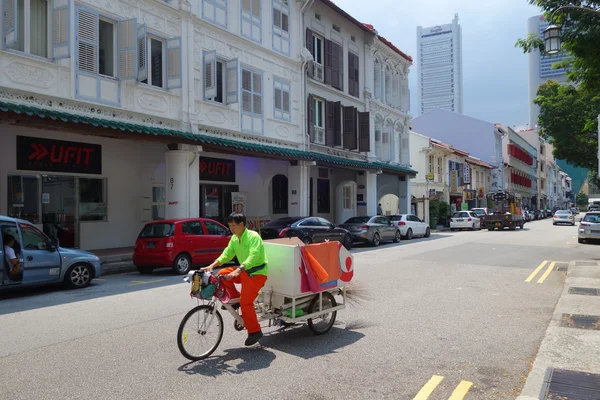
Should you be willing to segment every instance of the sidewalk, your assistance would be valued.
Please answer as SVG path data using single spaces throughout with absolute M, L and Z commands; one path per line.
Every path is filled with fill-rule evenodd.
M 574 399 L 600 399 L 600 262 L 593 260 L 570 261 L 565 285 L 551 321 L 521 395 L 517 400 Z
M 102 276 L 128 272 L 136 271 L 136 268 L 133 264 L 133 255 L 134 247 L 128 247 L 126 248 L 121 248 L 97 250 L 91 251 L 91 252 L 99 257 L 103 264 L 103 269 Z

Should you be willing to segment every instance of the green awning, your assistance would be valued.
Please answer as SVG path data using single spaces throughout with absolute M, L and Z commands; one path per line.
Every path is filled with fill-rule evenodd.
M 406 167 L 378 162 L 373 163 L 364 161 L 346 159 L 313 152 L 285 148 L 267 145 L 257 144 L 183 131 L 153 127 L 132 123 L 110 120 L 102 118 L 84 116 L 31 106 L 0 102 L 0 111 L 39 117 L 64 122 L 88 125 L 108 129 L 158 136 L 171 137 L 175 140 L 183 140 L 200 145 L 211 145 L 224 148 L 232 148 L 252 153 L 269 155 L 299 160 L 307 160 L 342 166 L 365 169 L 378 169 L 395 173 L 401 173 L 416 176 L 417 172 Z

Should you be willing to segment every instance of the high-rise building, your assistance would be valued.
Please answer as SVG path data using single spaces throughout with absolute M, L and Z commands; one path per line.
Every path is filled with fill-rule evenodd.
M 463 114 L 463 81 L 462 58 L 462 38 L 461 27 L 458 22 L 458 14 L 456 14 L 451 24 L 440 25 L 426 28 L 417 26 L 418 72 L 418 109 L 416 114 L 420 115 L 437 108 L 441 108 Z

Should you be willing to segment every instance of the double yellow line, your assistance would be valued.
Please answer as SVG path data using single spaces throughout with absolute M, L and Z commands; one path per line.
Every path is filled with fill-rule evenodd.
M 546 270 L 537 281 L 537 283 L 543 283 L 549 275 L 554 269 L 556 264 L 556 262 L 550 262 L 545 260 L 531 273 L 525 281 L 527 283 L 531 282 L 542 269 L 549 263 L 549 265 Z
M 422 388 L 419 392 L 412 400 L 427 400 L 444 378 L 444 376 L 434 375 Z M 474 383 L 462 380 L 459 384 L 455 389 L 451 395 L 448 400 L 462 400 L 466 395 Z

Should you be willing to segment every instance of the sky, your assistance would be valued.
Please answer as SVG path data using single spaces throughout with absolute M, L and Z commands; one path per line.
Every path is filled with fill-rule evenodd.
M 361 22 L 372 24 L 379 33 L 413 58 L 415 62 L 410 71 L 409 85 L 411 93 L 411 114 L 417 116 L 417 71 L 416 30 L 419 25 L 425 27 L 451 23 L 457 12 L 462 31 L 463 52 L 462 56 L 463 66 L 464 114 L 490 122 L 513 126 L 525 126 L 528 122 L 528 71 L 527 56 L 521 49 L 513 47 L 518 39 L 527 37 L 527 18 L 541 14 L 540 9 L 529 4 L 527 0 L 366 0 L 334 0 L 336 4 Z

